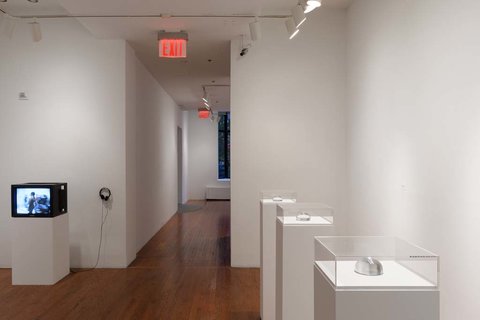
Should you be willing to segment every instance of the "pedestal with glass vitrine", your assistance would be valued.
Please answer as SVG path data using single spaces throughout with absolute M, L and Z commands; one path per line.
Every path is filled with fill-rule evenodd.
M 296 202 L 297 195 L 295 191 L 281 190 L 270 190 L 261 192 L 260 209 L 260 228 L 261 232 L 260 237 L 261 267 L 260 278 L 260 298 L 261 302 L 260 307 L 262 320 L 275 320 L 275 282 L 276 244 L 275 239 L 277 211 L 277 205 L 282 204 L 291 204 Z
M 276 245 L 276 320 L 313 320 L 314 315 L 313 298 L 314 287 L 313 283 L 312 262 L 314 258 L 314 236 L 323 235 L 334 235 L 334 212 L 331 207 L 318 203 L 297 203 L 293 204 L 281 204 L 277 206 Z
M 438 281 L 439 267 L 439 259 L 437 255 L 401 239 L 393 237 L 315 237 L 314 281 L 315 285 L 314 299 L 315 303 L 315 320 L 439 320 L 439 285 Z

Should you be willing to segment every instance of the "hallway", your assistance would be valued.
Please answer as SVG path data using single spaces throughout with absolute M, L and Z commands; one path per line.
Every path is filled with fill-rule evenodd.
M 81 273 L 71 274 L 55 286 L 49 287 L 39 287 L 35 286 L 15 287 L 11 286 L 11 270 L 0 270 L 0 319 L 167 319 L 171 320 L 194 319 L 221 320 L 225 319 L 240 320 L 257 320 L 259 316 L 259 272 L 255 269 L 230 269 L 230 202 L 206 202 L 202 210 L 175 215 L 152 239 L 138 254 L 136 259 L 128 269 L 100 269 Z

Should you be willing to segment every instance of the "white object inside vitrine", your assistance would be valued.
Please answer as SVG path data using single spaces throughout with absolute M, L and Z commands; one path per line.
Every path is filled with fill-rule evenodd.
M 302 212 L 300 213 L 296 216 L 296 220 L 299 221 L 309 221 L 311 220 L 311 216 L 306 212 Z

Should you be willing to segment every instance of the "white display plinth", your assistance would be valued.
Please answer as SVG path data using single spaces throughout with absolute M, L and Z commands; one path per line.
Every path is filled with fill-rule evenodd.
M 261 320 L 275 320 L 275 307 L 276 251 L 276 239 L 275 235 L 276 231 L 277 204 L 295 203 L 296 199 L 285 199 L 283 197 L 281 201 L 273 201 L 273 199 L 262 199 L 260 202 L 260 228 L 261 232 L 260 236 L 261 246 L 261 269 L 260 278 Z
M 53 285 L 69 274 L 70 266 L 69 235 L 69 218 L 67 213 L 53 218 L 13 218 L 12 263 L 12 285 Z
M 333 222 L 333 216 L 328 217 L 320 216 L 312 216 L 310 221 L 297 221 L 295 216 L 284 215 L 277 218 L 276 229 L 276 320 L 314 320 L 314 300 L 313 302 L 314 289 L 312 267 L 312 261 L 314 261 L 314 236 L 323 235 L 327 236 L 335 234 Z M 279 215 L 281 210 L 289 207 L 291 205 L 286 205 L 278 207 Z M 315 205 L 309 204 L 304 207 L 314 209 Z M 302 204 L 299 203 L 291 206 L 301 208 Z
M 337 273 L 349 273 L 341 277 L 347 280 L 341 284 L 349 287 L 340 289 L 332 284 L 332 275 L 327 275 L 329 268 L 315 262 L 314 271 L 315 292 L 314 296 L 315 320 L 404 320 L 408 319 L 415 320 L 439 320 L 439 292 L 435 285 L 427 281 L 398 263 L 382 261 L 386 277 L 369 277 L 354 273 L 354 263 L 349 262 L 337 264 Z M 365 288 L 366 282 L 371 282 Z

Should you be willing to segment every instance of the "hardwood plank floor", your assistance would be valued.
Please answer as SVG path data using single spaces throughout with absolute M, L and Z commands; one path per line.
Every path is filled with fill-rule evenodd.
M 235 320 L 259 320 L 259 269 L 236 269 L 230 267 L 230 221 L 229 202 L 207 202 L 202 210 L 188 213 L 176 214 L 138 254 L 137 258 L 128 269 L 100 269 L 70 275 L 54 286 L 11 286 L 11 271 L 6 269 L 0 270 L 0 319 L 26 319 L 30 320 L 45 319 L 119 319 L 218 320 L 230 319 Z

